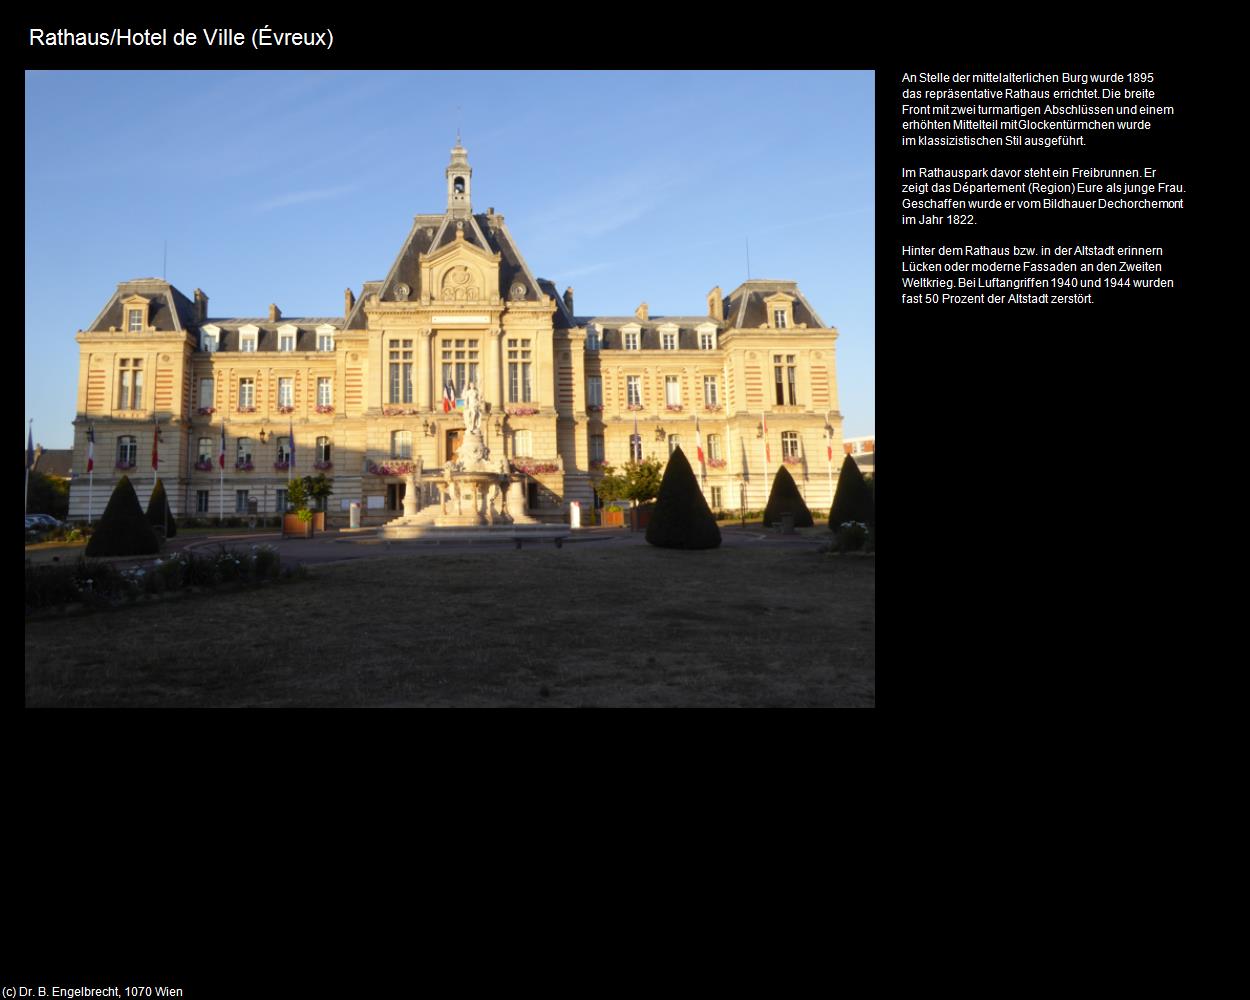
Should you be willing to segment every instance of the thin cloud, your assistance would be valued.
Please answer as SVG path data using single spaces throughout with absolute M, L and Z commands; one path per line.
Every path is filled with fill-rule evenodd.
M 266 211 L 298 204 L 326 200 L 342 196 L 356 190 L 358 185 L 352 184 L 331 188 L 293 192 L 278 197 L 259 204 L 256 210 Z

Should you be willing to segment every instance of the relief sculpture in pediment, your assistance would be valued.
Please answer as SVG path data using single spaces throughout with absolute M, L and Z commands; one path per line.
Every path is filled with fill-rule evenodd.
M 481 292 L 475 276 L 468 267 L 462 265 L 449 269 L 442 282 L 441 295 L 442 300 L 464 302 L 481 300 Z

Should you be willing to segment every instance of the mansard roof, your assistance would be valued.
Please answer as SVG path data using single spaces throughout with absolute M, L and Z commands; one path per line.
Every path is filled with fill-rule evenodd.
M 339 317 L 316 318 L 312 317 L 283 317 L 275 322 L 265 318 L 210 318 L 201 326 L 215 326 L 221 330 L 219 350 L 236 352 L 239 348 L 240 328 L 249 325 L 258 327 L 257 342 L 257 352 L 278 351 L 279 338 L 278 334 L 280 327 L 297 326 L 295 351 L 316 351 L 317 328 L 326 325 L 332 326 L 337 330 L 343 328 L 343 319 Z
M 107 332 L 110 326 L 120 330 L 124 330 L 123 301 L 133 295 L 140 295 L 150 300 L 149 317 L 149 327 L 157 331 L 168 332 L 186 332 L 194 328 L 196 324 L 194 303 L 164 279 L 142 278 L 119 283 L 116 290 L 102 311 L 88 328 L 86 332 Z
M 661 327 L 674 325 L 678 327 L 678 349 L 699 349 L 697 328 L 711 324 L 718 332 L 725 326 L 710 316 L 651 316 L 645 321 L 632 316 L 591 317 L 578 317 L 578 325 L 584 326 L 593 323 L 601 333 L 601 348 L 608 350 L 621 349 L 623 345 L 622 327 L 637 326 L 641 332 L 639 350 L 658 350 L 662 349 Z
M 766 298 L 779 292 L 794 296 L 793 317 L 796 324 L 804 323 L 809 327 L 825 329 L 825 325 L 799 290 L 796 282 L 766 279 L 753 279 L 743 283 L 731 292 L 725 300 L 724 313 L 728 326 L 740 329 L 753 329 L 765 326 L 767 315 Z

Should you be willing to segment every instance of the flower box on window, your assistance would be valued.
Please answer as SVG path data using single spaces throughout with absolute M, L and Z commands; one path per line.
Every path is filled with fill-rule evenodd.
M 721 408 L 720 404 L 705 404 L 704 408 L 705 412 L 720 412 Z
M 665 411 L 672 412 L 682 412 L 683 408 L 682 404 L 666 404 Z
M 294 407 L 287 405 L 281 405 L 277 407 L 277 412 L 281 414 L 290 414 L 294 412 Z
M 551 473 L 559 472 L 559 465 L 554 462 L 532 462 L 514 459 L 511 464 L 514 470 L 523 473 L 532 475 L 536 474 Z
M 802 464 L 802 457 L 795 455 L 783 456 L 783 461 L 786 465 L 797 466 Z
M 724 468 L 727 464 L 725 459 L 709 459 L 707 462 L 708 467 L 717 469 Z
M 273 467 L 275 471 L 287 471 L 291 466 L 290 460 L 279 460 L 274 462 Z
M 316 412 L 320 414 L 334 413 L 334 408 L 332 405 L 324 404 L 318 404 L 316 407 Z
M 519 406 L 517 407 L 508 407 L 506 410 L 507 414 L 514 416 L 522 416 L 535 415 L 540 411 L 536 408 Z
M 406 476 L 413 468 L 413 463 L 406 460 L 394 460 L 387 462 L 379 463 L 367 462 L 367 471 L 371 474 L 381 476 Z
M 135 468 L 135 462 L 124 460 L 118 460 L 115 465 L 115 468 L 119 470 L 129 470 Z
M 215 407 L 209 406 L 198 407 L 198 414 L 201 416 L 210 416 L 216 412 Z
M 330 461 L 321 461 L 319 460 L 314 462 L 314 469 L 323 471 L 333 468 L 333 463 Z
M 644 407 L 640 404 L 628 404 L 627 409 L 631 411 L 641 411 Z
M 213 463 L 211 459 L 201 459 L 196 461 L 194 468 L 198 471 L 213 471 Z
M 240 405 L 237 410 L 237 412 L 242 413 L 256 413 L 256 406 L 246 406 Z
M 384 416 L 418 415 L 421 411 L 417 408 L 411 407 L 406 408 L 402 407 L 396 407 L 386 406 L 382 411 Z M 332 412 L 334 407 L 328 407 L 324 412 Z M 319 406 L 318 411 L 322 412 Z
M 253 471 L 254 467 L 253 462 L 246 460 L 242 461 L 236 461 L 235 467 L 237 471 Z

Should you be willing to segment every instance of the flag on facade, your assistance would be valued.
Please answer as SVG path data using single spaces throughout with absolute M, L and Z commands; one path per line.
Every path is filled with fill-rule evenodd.
M 226 432 L 225 434 L 224 423 L 221 430 L 219 458 L 219 467 L 224 471 L 226 456 Z
M 762 431 L 765 445 L 766 465 L 771 466 L 771 458 L 766 418 L 766 414 L 762 413 Z
M 698 460 L 701 465 L 705 464 L 704 454 L 701 442 L 701 434 L 698 419 L 696 415 L 696 426 L 695 430 L 696 444 L 696 451 Z
M 33 422 L 28 429 L 28 444 L 26 452 L 26 471 L 29 472 L 33 467 L 35 463 L 34 447 L 33 442 Z
M 442 404 L 444 413 L 450 412 L 452 405 L 452 397 L 453 395 L 450 383 L 445 383 L 443 387 L 443 397 Z
M 158 445 L 161 439 L 161 434 L 159 426 L 154 421 L 154 433 L 152 455 L 151 463 L 154 471 L 158 471 L 159 458 Z
M 93 457 L 94 451 L 94 426 L 90 423 L 87 438 L 88 442 L 87 461 L 87 472 L 90 473 L 93 471 L 94 463 Z
M 288 432 L 289 440 L 289 453 L 288 460 L 290 469 L 294 471 L 295 461 L 295 443 L 293 431 L 293 421 L 289 419 L 289 428 Z

